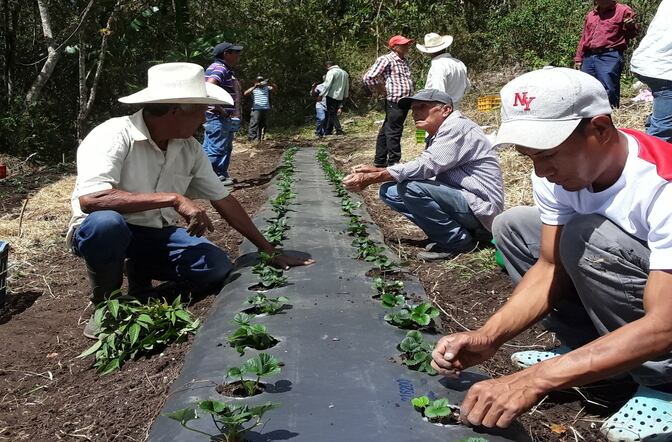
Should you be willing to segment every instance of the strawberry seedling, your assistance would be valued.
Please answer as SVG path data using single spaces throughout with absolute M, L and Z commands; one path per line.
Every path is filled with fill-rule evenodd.
M 99 374 L 104 375 L 120 369 L 126 360 L 158 352 L 170 344 L 184 340 L 199 327 L 200 321 L 194 318 L 183 306 L 179 296 L 171 303 L 152 299 L 145 305 L 134 299 L 127 300 L 118 298 L 119 290 L 111 298 L 98 305 L 93 317 L 100 329 L 97 342 L 80 354 L 79 359 L 94 353 L 95 357 L 94 366 Z
M 384 308 L 393 308 L 401 306 L 405 304 L 406 300 L 404 295 L 397 295 L 390 293 L 386 293 L 381 296 L 381 303 Z
M 245 352 L 245 348 L 248 347 L 259 350 L 264 350 L 273 347 L 278 341 L 267 332 L 267 328 L 261 324 L 250 324 L 251 316 L 244 313 L 237 313 L 234 318 L 234 323 L 240 326 L 227 339 L 232 347 L 242 356 Z
M 263 288 L 270 289 L 287 285 L 287 278 L 283 276 L 283 271 L 270 265 L 273 258 L 273 256 L 262 252 L 260 255 L 260 262 L 253 267 L 252 273 L 258 275 L 260 279 L 260 284 Z
M 202 434 L 209 437 L 211 441 L 228 442 L 243 442 L 245 433 L 260 425 L 264 414 L 270 410 L 279 407 L 279 404 L 272 403 L 268 402 L 262 405 L 251 407 L 247 405 L 226 403 L 214 400 L 205 400 L 197 403 L 197 409 L 186 408 L 165 414 L 166 417 L 178 421 L 182 426 L 188 430 Z M 210 434 L 186 425 L 190 421 L 199 418 L 198 413 L 199 411 L 210 415 L 219 433 L 215 435 Z M 252 425 L 245 425 L 249 423 L 250 421 Z
M 261 377 L 268 377 L 280 373 L 281 369 L 281 363 L 275 358 L 265 353 L 261 353 L 253 358 L 249 359 L 240 367 L 233 367 L 228 370 L 225 377 L 225 381 L 231 378 L 238 379 L 238 382 L 243 388 L 247 397 L 252 396 L 262 391 L 260 384 Z M 245 375 L 250 375 L 255 376 L 255 379 L 245 379 Z
M 257 294 L 248 298 L 246 303 L 252 306 L 250 310 L 257 314 L 263 313 L 272 315 L 278 313 L 288 301 L 288 298 L 282 296 L 271 298 L 261 293 L 257 293 Z
M 411 402 L 415 409 L 423 415 L 430 423 L 437 423 L 445 425 L 453 425 L 459 423 L 459 407 L 450 405 L 448 399 L 443 398 L 432 401 L 426 396 L 412 398 Z
M 419 331 L 413 330 L 408 332 L 406 336 L 397 347 L 402 353 L 402 363 L 412 369 L 420 372 L 424 372 L 432 376 L 438 374 L 431 366 L 432 358 L 431 353 L 433 349 L 433 345 L 423 339 L 422 335 Z
M 391 281 L 378 277 L 374 279 L 373 287 L 377 292 L 379 297 L 380 296 L 387 294 L 405 295 L 406 293 L 403 281 L 397 280 L 391 280 Z
M 439 310 L 428 303 L 422 303 L 416 306 L 411 306 L 407 305 L 400 309 L 399 311 L 385 315 L 384 319 L 388 322 L 400 328 L 412 328 L 416 329 L 428 326 L 432 321 L 436 317 L 439 315 Z

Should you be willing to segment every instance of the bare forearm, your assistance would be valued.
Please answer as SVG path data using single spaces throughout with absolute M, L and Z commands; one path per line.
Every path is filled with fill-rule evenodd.
M 534 324 L 550 311 L 554 298 L 559 297 L 564 289 L 561 275 L 553 275 L 559 270 L 551 263 L 537 262 L 525 275 L 514 291 L 511 297 L 486 323 L 480 330 L 485 334 L 492 337 L 499 347 L 505 342 L 513 338 Z
M 111 189 L 84 195 L 79 198 L 80 206 L 85 213 L 89 213 L 104 210 L 112 210 L 122 213 L 132 213 L 161 208 L 168 207 L 174 207 L 181 196 L 175 193 L 133 193 L 117 189 Z
M 273 253 L 275 249 L 265 238 L 255 225 L 242 207 L 232 194 L 225 198 L 217 201 L 211 201 L 212 205 L 219 214 L 224 218 L 226 222 L 261 250 L 267 253 Z

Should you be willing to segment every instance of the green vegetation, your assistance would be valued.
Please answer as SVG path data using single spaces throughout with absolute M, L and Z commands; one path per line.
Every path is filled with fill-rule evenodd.
M 260 262 L 255 265 L 252 270 L 252 273 L 258 275 L 260 279 L 260 285 L 266 289 L 270 289 L 285 286 L 287 283 L 287 277 L 283 276 L 283 271 L 271 265 L 272 258 L 274 257 L 270 255 L 262 252 L 260 254 Z
M 451 424 L 455 424 L 459 423 L 459 410 L 457 407 L 451 406 L 448 400 L 444 398 L 431 401 L 427 396 L 415 397 L 411 402 L 417 411 L 418 411 L 432 423 Z
M 268 377 L 277 374 L 281 372 L 281 364 L 277 359 L 265 353 L 262 353 L 248 360 L 241 367 L 233 367 L 228 370 L 226 374 L 227 379 L 232 378 L 238 380 L 246 392 L 247 396 L 253 396 L 260 390 L 260 381 L 262 377 Z M 253 375 L 256 379 L 250 380 L 243 378 L 247 375 Z
M 420 372 L 424 372 L 432 376 L 438 374 L 431 366 L 432 358 L 431 353 L 434 346 L 432 343 L 425 341 L 419 331 L 413 330 L 408 332 L 406 336 L 397 347 L 402 353 L 402 363 L 412 369 Z
M 280 405 L 268 402 L 262 405 L 251 407 L 247 405 L 226 403 L 214 400 L 205 400 L 197 403 L 197 408 L 184 408 L 164 415 L 170 418 L 177 421 L 188 430 L 202 434 L 209 437 L 212 441 L 231 442 L 244 442 L 244 433 L 251 430 L 261 424 L 262 418 L 265 413 L 279 406 Z M 210 415 L 220 434 L 210 434 L 196 429 L 187 425 L 191 421 L 199 418 L 198 413 L 199 411 Z M 252 425 L 245 425 L 249 423 L 250 421 Z
M 288 298 L 281 296 L 273 298 L 267 296 L 261 293 L 257 293 L 247 299 L 247 304 L 251 305 L 251 309 L 258 314 L 263 313 L 272 315 L 277 313 L 282 310 L 283 306 L 288 302 Z
M 240 326 L 227 339 L 232 347 L 242 356 L 245 352 L 245 348 L 248 347 L 259 350 L 264 350 L 273 347 L 278 341 L 267 332 L 267 328 L 261 324 L 251 324 L 251 316 L 244 313 L 237 313 L 234 318 L 234 323 Z
M 119 370 L 126 360 L 158 352 L 170 344 L 182 341 L 199 327 L 201 321 L 192 318 L 191 314 L 183 307 L 179 296 L 171 303 L 153 299 L 145 304 L 133 299 L 125 299 L 118 297 L 119 291 L 112 298 L 99 304 L 93 317 L 100 328 L 96 343 L 83 352 L 77 357 L 81 358 L 94 354 L 95 358 L 94 368 L 102 375 Z
M 402 328 L 422 328 L 428 326 L 439 314 L 439 310 L 428 303 L 421 303 L 420 305 L 414 306 L 406 304 L 398 311 L 385 315 L 384 319 L 395 326 Z

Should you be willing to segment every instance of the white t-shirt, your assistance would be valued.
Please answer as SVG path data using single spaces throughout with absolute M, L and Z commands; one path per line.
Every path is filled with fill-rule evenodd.
M 449 95 L 453 101 L 454 107 L 458 106 L 466 91 L 471 86 L 467 76 L 467 69 L 463 62 L 450 56 L 449 54 L 442 54 L 432 59 L 430 68 L 424 89 L 437 89 Z
M 640 75 L 653 78 L 672 81 L 672 0 L 663 0 L 660 4 L 656 14 L 650 24 L 646 34 L 633 54 L 631 60 L 631 71 Z
M 627 135 L 629 152 L 623 172 L 615 184 L 600 192 L 593 192 L 587 189 L 583 189 L 577 192 L 570 192 L 532 173 L 534 199 L 540 210 L 542 223 L 550 225 L 564 225 L 577 214 L 599 214 L 610 220 L 626 232 L 641 240 L 646 241 L 651 252 L 650 259 L 650 269 L 672 269 L 672 149 L 670 144 L 637 131 L 621 130 Z
M 79 197 L 85 195 L 113 188 L 135 193 L 169 192 L 184 195 L 192 199 L 220 200 L 230 193 L 216 175 L 200 143 L 192 137 L 185 139 L 173 139 L 169 141 L 166 151 L 162 151 L 151 139 L 140 110 L 131 116 L 110 119 L 93 129 L 82 142 L 77 151 L 77 179 L 71 199 L 72 215 L 66 241 L 69 248 L 75 228 L 86 218 L 79 205 Z M 157 228 L 177 224 L 181 217 L 171 206 L 147 211 L 122 214 L 129 224 Z

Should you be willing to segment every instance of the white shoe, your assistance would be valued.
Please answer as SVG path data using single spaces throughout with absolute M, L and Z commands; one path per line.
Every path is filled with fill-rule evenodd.
M 538 363 L 570 352 L 572 350 L 565 346 L 560 346 L 556 348 L 546 351 L 537 351 L 533 350 L 516 352 L 511 357 L 513 364 L 520 368 L 527 368 Z

